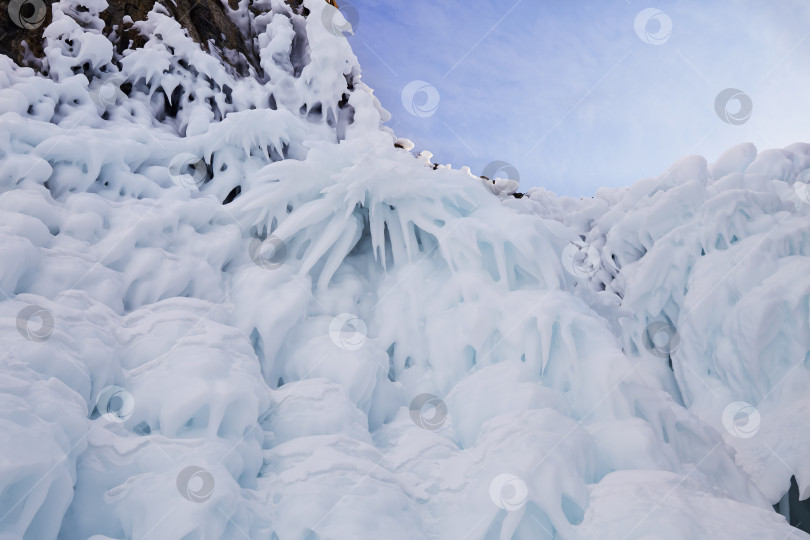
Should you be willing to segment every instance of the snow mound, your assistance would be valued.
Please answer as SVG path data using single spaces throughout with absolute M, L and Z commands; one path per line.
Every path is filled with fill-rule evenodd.
M 803 497 L 810 496 L 808 406 L 810 259 L 809 145 L 759 153 L 749 145 L 732 150 L 710 168 L 702 158 L 685 158 L 661 177 L 578 201 L 535 190 L 517 200 L 509 183 L 481 181 L 464 171 L 432 166 L 427 152 L 417 157 L 382 124 L 389 117 L 360 79 L 360 69 L 342 33 L 329 24 L 335 8 L 320 0 L 304 0 L 308 17 L 279 0 L 225 7 L 255 49 L 263 70 L 241 74 L 212 50 L 202 51 L 158 3 L 145 20 L 131 23 L 146 43 L 120 51 L 102 31 L 105 0 L 62 0 L 55 4 L 38 71 L 0 57 L 0 322 L 1 356 L 0 535 L 11 538 L 484 538 L 776 538 L 802 535 L 772 510 L 795 476 Z

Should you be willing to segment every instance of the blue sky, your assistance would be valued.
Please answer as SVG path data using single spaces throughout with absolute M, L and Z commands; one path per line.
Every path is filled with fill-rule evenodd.
M 703 154 L 711 163 L 727 147 L 750 140 L 761 150 L 810 139 L 810 3 L 805 0 L 741 0 L 640 2 L 635 0 L 585 1 L 506 0 L 498 3 L 479 0 L 351 0 L 358 17 L 355 35 L 349 38 L 363 68 L 363 79 L 392 114 L 389 127 L 435 155 L 434 162 L 468 165 L 479 175 L 494 160 L 509 162 L 519 173 L 522 190 L 538 185 L 562 195 L 588 196 L 602 186 L 625 186 L 643 177 L 659 175 L 684 154 Z M 735 124 L 722 121 L 715 108 L 716 97 L 726 88 L 737 88 L 749 97 L 753 108 L 748 119 Z M 733 99 L 725 110 L 734 117 L 741 103 Z

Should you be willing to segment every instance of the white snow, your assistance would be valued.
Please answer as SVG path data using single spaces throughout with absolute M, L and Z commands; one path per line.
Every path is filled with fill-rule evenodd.
M 429 151 L 413 156 L 382 123 L 390 117 L 359 78 L 360 68 L 344 37 L 322 22 L 325 1 L 305 0 L 310 16 L 297 15 L 281 0 L 243 3 L 228 15 L 254 40 L 264 72 L 241 76 L 195 44 L 158 5 L 138 27 L 149 39 L 144 47 L 118 55 L 100 32 L 105 0 L 61 0 L 46 31 L 44 76 L 0 56 L 0 433 L 0 535 L 4 538 L 388 538 L 793 538 L 806 537 L 772 509 L 796 476 L 802 498 L 810 497 L 810 244 L 810 144 L 758 153 L 750 143 L 730 150 L 711 166 L 701 157 L 686 157 L 661 176 L 576 201 L 537 188 L 516 200 L 514 180 L 479 180 L 464 170 L 432 165 Z M 294 36 L 305 36 L 307 55 L 292 54 Z

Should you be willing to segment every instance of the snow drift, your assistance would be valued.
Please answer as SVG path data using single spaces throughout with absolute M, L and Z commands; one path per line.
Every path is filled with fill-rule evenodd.
M 223 5 L 260 58 L 261 69 L 240 75 L 238 51 L 200 48 L 159 3 L 144 21 L 123 20 L 145 38 L 144 46 L 118 51 L 100 18 L 106 0 L 62 0 L 52 5 L 53 21 L 44 31 L 44 57 L 23 68 L 0 56 L 0 331 L 3 347 L 0 375 L 0 532 L 4 538 L 322 538 L 782 538 L 804 536 L 772 508 L 796 479 L 802 500 L 810 496 L 810 190 L 810 144 L 759 153 L 750 144 L 734 148 L 710 166 L 700 157 L 686 157 L 663 175 L 577 201 L 535 189 L 522 199 L 492 193 L 481 179 L 395 147 L 385 112 L 361 79 L 359 65 L 340 29 L 346 21 L 326 1 L 307 0 L 296 10 L 280 0 Z

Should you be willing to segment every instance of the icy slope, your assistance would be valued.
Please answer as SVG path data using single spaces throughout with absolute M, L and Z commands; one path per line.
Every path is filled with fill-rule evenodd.
M 322 538 L 782 538 L 803 536 L 772 509 L 794 476 L 807 497 L 809 300 L 807 146 L 767 153 L 741 146 L 709 168 L 700 158 L 687 158 L 660 178 L 577 202 L 537 190 L 521 200 L 495 196 L 467 173 L 433 166 L 394 146 L 394 135 L 379 125 L 388 117 L 359 78 L 359 67 L 345 39 L 333 26 L 334 8 L 319 0 L 305 0 L 308 17 L 279 0 L 226 7 L 260 57 L 262 72 L 242 77 L 221 57 L 239 60 L 233 51 L 202 51 L 160 5 L 135 26 L 147 39 L 145 46 L 120 52 L 101 31 L 104 0 L 64 0 L 54 5 L 39 73 L 3 59 L 0 89 L 0 333 L 3 346 L 0 380 L 0 533 L 9 538 Z M 758 412 L 740 420 L 737 402 L 747 402 Z
M 684 158 L 660 178 L 644 180 L 629 189 L 617 191 L 603 190 L 590 202 L 543 199 L 587 240 L 581 251 L 591 254 L 579 294 L 609 319 L 621 323 L 613 329 L 628 355 L 671 363 L 678 394 L 691 411 L 718 430 L 737 451 L 736 461 L 774 503 L 787 491 L 791 474 L 796 476 L 802 500 L 810 497 L 808 410 L 808 369 L 810 365 L 810 158 L 810 144 L 800 144 L 759 154 L 750 143 L 730 149 L 710 168 L 701 157 Z M 652 347 L 650 333 L 659 333 L 660 344 Z

